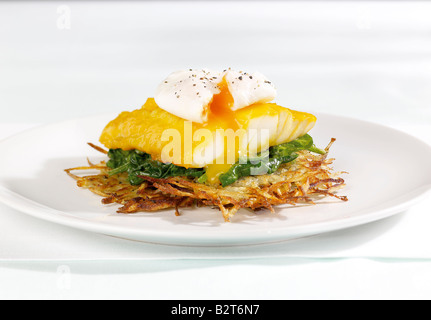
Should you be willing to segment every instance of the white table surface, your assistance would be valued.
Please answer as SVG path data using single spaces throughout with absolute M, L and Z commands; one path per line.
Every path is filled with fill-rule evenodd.
M 346 115 L 384 124 L 416 136 L 431 144 L 431 2 L 272 2 L 266 1 L 174 2 L 0 2 L 0 139 L 35 126 L 105 112 L 115 112 L 139 107 L 168 73 L 177 69 L 206 67 L 222 69 L 228 67 L 265 73 L 277 86 L 279 103 L 299 109 Z M 431 257 L 429 228 L 431 195 L 421 203 L 396 216 L 368 225 L 274 247 L 216 250 L 211 252 L 150 246 L 83 232 L 41 221 L 0 205 L 0 298 L 74 299 L 78 298 L 143 299 L 431 299 Z

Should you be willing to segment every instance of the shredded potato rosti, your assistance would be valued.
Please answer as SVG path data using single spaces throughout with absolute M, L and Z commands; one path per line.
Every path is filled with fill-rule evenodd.
M 333 139 L 326 149 L 327 153 L 323 155 L 317 155 L 307 151 L 298 151 L 299 157 L 294 161 L 284 165 L 276 172 L 272 174 L 253 176 L 242 178 L 230 186 L 224 187 L 198 183 L 192 179 L 177 177 L 162 179 L 142 177 L 146 181 L 138 186 L 131 186 L 127 180 L 127 173 L 110 176 L 106 161 L 96 165 L 89 162 L 89 166 L 66 169 L 67 174 L 76 180 L 79 187 L 88 189 L 94 193 L 103 197 L 102 204 L 117 203 L 123 205 L 117 212 L 128 214 L 140 212 L 157 211 L 174 207 L 176 215 L 180 215 L 179 209 L 203 206 L 210 206 L 219 208 L 223 215 L 225 221 L 229 221 L 232 216 L 241 209 L 246 208 L 253 210 L 267 209 L 273 212 L 275 206 L 284 204 L 311 203 L 328 196 L 334 197 L 342 201 L 348 201 L 347 197 L 336 195 L 336 192 L 345 186 L 345 182 L 340 176 L 343 172 L 334 172 L 330 166 L 334 159 L 327 159 L 328 152 L 335 139 Z M 88 170 L 98 170 L 98 174 L 83 176 L 79 176 L 72 173 L 74 171 L 86 171 Z M 88 145 L 105 154 L 105 150 L 92 144 Z

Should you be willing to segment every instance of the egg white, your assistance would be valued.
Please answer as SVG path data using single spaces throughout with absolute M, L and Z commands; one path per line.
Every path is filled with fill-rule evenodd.
M 260 73 L 250 73 L 227 70 L 221 72 L 204 69 L 202 70 L 194 70 L 190 69 L 175 72 L 169 75 L 158 87 L 154 97 L 157 104 L 160 108 L 183 119 L 198 123 L 206 123 L 208 120 L 209 107 L 215 95 L 221 93 L 220 84 L 225 80 L 234 102 L 230 110 L 235 111 L 244 108 L 256 103 L 272 102 L 276 96 L 276 90 L 274 86 L 265 76 Z

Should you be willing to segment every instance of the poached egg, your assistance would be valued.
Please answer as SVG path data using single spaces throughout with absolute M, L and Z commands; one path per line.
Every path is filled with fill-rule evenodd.
M 215 109 L 227 109 L 231 111 L 235 111 L 257 103 L 263 103 L 273 101 L 276 96 L 276 90 L 272 83 L 263 75 L 259 73 L 250 74 L 240 71 L 226 70 L 222 72 L 218 72 L 210 70 L 194 70 L 191 69 L 175 72 L 168 76 L 158 87 L 155 94 L 155 100 L 159 107 L 168 112 L 181 118 L 198 123 L 208 123 L 209 113 Z M 223 101 L 219 101 L 222 97 Z

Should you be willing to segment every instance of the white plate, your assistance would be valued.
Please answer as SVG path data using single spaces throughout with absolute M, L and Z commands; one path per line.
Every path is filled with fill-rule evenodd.
M 349 202 L 324 200 L 316 206 L 279 207 L 275 215 L 268 212 L 255 214 L 244 210 L 239 213 L 227 224 L 218 210 L 206 208 L 183 210 L 180 217 L 175 216 L 172 210 L 155 213 L 142 213 L 134 215 L 116 214 L 117 205 L 106 206 L 101 204 L 101 198 L 84 189 L 79 189 L 74 181 L 64 173 L 64 169 L 86 164 L 87 156 L 94 161 L 104 159 L 101 155 L 87 146 L 87 142 L 98 142 L 99 135 L 107 122 L 117 116 L 112 114 L 69 121 L 37 128 L 12 137 L 0 143 L 0 200 L 12 207 L 33 216 L 56 223 L 88 231 L 134 240 L 166 244 L 212 246 L 244 245 L 267 243 L 318 234 L 372 222 L 403 211 L 416 202 L 431 189 L 431 148 L 417 139 L 398 131 L 380 125 L 343 117 L 322 114 L 318 114 L 318 123 L 311 133 L 319 147 L 324 147 L 334 136 L 337 140 L 330 152 L 336 160 L 333 166 L 336 170 L 344 170 L 350 173 L 344 176 L 348 186 L 340 194 L 349 196 Z

